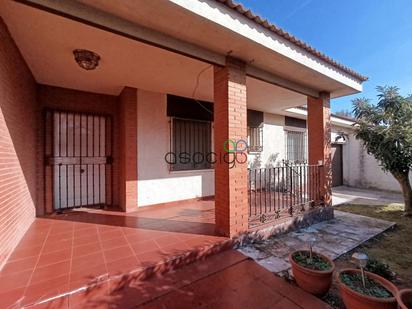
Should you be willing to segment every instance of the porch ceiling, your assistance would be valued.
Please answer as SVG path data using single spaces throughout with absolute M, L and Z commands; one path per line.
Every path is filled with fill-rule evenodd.
M 18 47 L 31 70 L 37 82 L 50 85 L 92 92 L 118 95 L 125 85 L 156 92 L 167 93 L 189 97 L 193 97 L 197 76 L 203 70 L 207 68 L 200 76 L 199 85 L 194 95 L 197 99 L 213 101 L 213 71 L 212 66 L 206 63 L 168 51 L 148 45 L 59 16 L 11 1 L 0 2 L 1 16 L 6 23 Z M 248 107 L 267 112 L 278 113 L 290 107 L 306 104 L 306 97 L 298 93 L 249 77 L 247 81 L 248 89 Z M 92 71 L 85 71 L 76 64 L 73 57 L 72 50 L 82 48 L 91 50 L 101 55 L 101 61 L 97 69 Z
M 362 91 L 362 81 L 350 74 L 311 54 L 294 43 L 279 36 L 259 25 L 251 18 L 244 16 L 235 10 L 219 3 L 224 1 L 206 0 L 195 1 L 191 0 L 125 0 L 120 2 L 99 0 L 76 0 L 88 6 L 139 25 L 142 25 L 186 42 L 190 42 L 207 50 L 224 56 L 229 52 L 234 56 L 250 63 L 254 68 L 261 69 L 293 82 L 317 91 L 325 91 L 330 92 L 332 98 L 348 95 Z M 45 0 L 27 0 L 41 3 Z M 249 13 L 243 14 L 251 17 L 254 13 Z

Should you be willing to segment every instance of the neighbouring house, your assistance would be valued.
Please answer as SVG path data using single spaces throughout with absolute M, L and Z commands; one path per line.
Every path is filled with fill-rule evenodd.
M 232 237 L 264 224 L 276 225 L 278 220 L 308 212 L 320 205 L 327 209 L 331 204 L 332 168 L 331 153 L 341 147 L 331 143 L 335 139 L 331 131 L 335 124 L 350 127 L 349 121 L 336 117 L 331 119 L 330 100 L 362 91 L 362 84 L 367 78 L 346 67 L 230 0 L 111 1 L 95 0 L 66 1 L 23 0 L 0 2 L 0 129 L 0 269 L 37 216 L 43 217 L 81 207 L 102 207 L 109 210 L 131 213 L 141 208 L 173 205 L 197 199 L 214 197 L 214 222 L 216 233 Z M 343 184 L 352 177 L 352 169 L 343 165 Z M 305 104 L 308 108 L 304 116 L 289 111 Z
M 383 171 L 379 163 L 373 156 L 368 154 L 363 146 L 361 141 L 356 139 L 354 135 L 354 128 L 355 120 L 348 117 L 331 114 L 332 172 L 332 187 L 342 185 L 359 188 L 374 189 L 389 191 L 402 192 L 399 184 L 391 174 Z M 293 143 L 287 144 L 287 140 L 292 139 L 295 135 L 288 137 L 289 131 L 299 131 L 300 129 L 289 127 L 286 124 L 288 117 L 297 118 L 303 120 L 301 127 L 305 128 L 305 121 L 307 117 L 307 107 L 295 107 L 286 110 L 280 117 L 282 117 L 278 123 L 282 128 L 277 132 L 277 136 L 281 136 L 284 131 L 286 142 L 282 144 L 277 143 L 274 151 L 272 147 L 272 153 L 279 154 L 279 158 L 284 159 L 288 159 L 287 153 L 284 155 L 284 149 L 290 148 L 299 153 L 299 157 L 305 157 L 305 153 L 306 149 L 299 148 L 299 144 Z M 303 141 L 306 130 L 304 128 L 299 138 Z M 271 129 L 266 129 L 269 140 L 274 138 L 270 136 Z M 271 147 L 270 146 L 268 141 L 267 147 Z M 412 182 L 412 174 L 410 178 Z M 269 155 L 265 154 L 266 158 Z

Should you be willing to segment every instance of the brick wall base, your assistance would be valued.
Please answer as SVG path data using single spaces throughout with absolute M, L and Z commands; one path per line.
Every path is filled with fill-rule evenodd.
M 35 208 L 37 197 L 38 187 L 36 183 L 36 140 L 38 107 L 36 103 L 36 86 L 35 81 L 30 71 L 8 31 L 2 19 L 0 18 L 0 151 L 0 269 L 33 221 L 35 217 Z
M 317 207 L 297 216 L 285 219 L 281 222 L 272 223 L 272 225 L 268 224 L 267 226 L 259 227 L 253 230 L 248 233 L 248 237 L 255 238 L 265 239 L 269 237 L 286 233 L 299 229 L 307 227 L 320 222 L 331 220 L 334 218 L 334 211 L 333 207 Z

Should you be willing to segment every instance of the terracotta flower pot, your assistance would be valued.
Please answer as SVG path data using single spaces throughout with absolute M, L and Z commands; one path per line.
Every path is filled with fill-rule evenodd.
M 332 260 L 325 256 L 319 253 L 313 252 L 313 254 L 319 256 L 325 260 L 331 265 L 330 269 L 322 271 L 318 270 L 313 270 L 305 267 L 299 264 L 294 260 L 292 256 L 297 252 L 309 252 L 304 250 L 297 250 L 299 251 L 292 252 L 289 256 L 289 260 L 291 264 L 292 268 L 293 275 L 299 287 L 308 292 L 314 295 L 318 296 L 322 296 L 327 293 L 330 288 L 332 282 L 332 278 L 335 267 L 335 265 Z
M 397 287 L 389 281 L 378 275 L 365 271 L 365 275 L 369 278 L 379 283 L 383 286 L 394 295 L 394 297 L 386 298 L 379 298 L 365 295 L 357 292 L 353 290 L 343 283 L 340 277 L 340 273 L 356 273 L 360 274 L 362 270 L 356 269 L 344 269 L 337 273 L 337 280 L 339 287 L 340 293 L 344 303 L 347 309 L 397 309 L 397 302 L 395 296 L 398 292 Z
M 412 289 L 404 289 L 400 291 L 399 291 L 396 296 L 397 301 L 400 308 L 401 309 L 408 309 L 412 308 Z

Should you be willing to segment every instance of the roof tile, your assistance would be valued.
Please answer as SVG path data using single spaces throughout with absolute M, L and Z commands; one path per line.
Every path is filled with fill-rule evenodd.
M 369 78 L 356 72 L 348 67 L 341 64 L 325 54 L 317 50 L 306 43 L 287 32 L 282 29 L 274 24 L 270 23 L 267 19 L 264 19 L 250 10 L 232 0 L 213 0 L 223 4 L 231 9 L 235 10 L 249 19 L 269 30 L 282 37 L 313 55 L 319 58 L 337 68 L 343 71 L 361 81 L 365 81 Z

